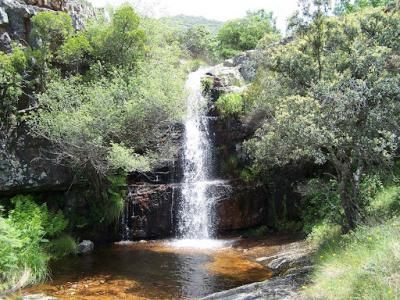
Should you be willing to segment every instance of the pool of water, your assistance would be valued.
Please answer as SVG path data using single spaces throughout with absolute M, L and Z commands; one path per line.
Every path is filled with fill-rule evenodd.
M 96 250 L 92 255 L 65 258 L 51 265 L 52 272 L 51 276 L 52 280 L 44 284 L 27 289 L 24 293 L 43 293 L 63 299 L 195 299 L 216 292 L 236 287 L 245 284 L 270 278 L 271 274 L 265 267 L 247 258 L 240 252 L 231 247 L 226 243 L 218 243 L 219 247 L 204 248 L 190 247 L 190 241 L 176 245 L 176 241 L 167 242 L 127 243 L 117 244 Z

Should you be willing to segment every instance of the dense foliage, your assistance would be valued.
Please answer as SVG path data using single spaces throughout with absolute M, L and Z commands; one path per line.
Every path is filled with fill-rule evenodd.
M 60 247 L 57 243 L 65 238 L 60 235 L 69 223 L 60 211 L 56 212 L 50 211 L 45 204 L 41 205 L 37 204 L 31 196 L 17 196 L 11 199 L 11 203 L 13 207 L 9 212 L 7 216 L 0 215 L 0 291 L 12 288 L 20 288 L 26 284 L 39 282 L 45 279 L 47 275 L 47 262 L 51 257 L 56 255 L 61 256 L 74 251 L 75 247 L 74 241 L 70 239 L 69 245 Z M 50 239 L 56 241 L 51 243 Z
M 221 56 L 225 58 L 231 57 L 242 51 L 253 49 L 257 46 L 258 42 L 267 34 L 274 35 L 276 40 L 279 36 L 276 28 L 272 14 L 263 10 L 253 12 L 249 12 L 245 18 L 231 21 L 229 21 L 222 26 L 218 33 L 219 49 Z
M 158 20 L 140 17 L 130 6 L 122 6 L 113 12 L 109 21 L 100 17 L 89 22 L 83 30 L 75 31 L 71 17 L 67 13 L 46 11 L 36 14 L 32 19 L 32 27 L 29 46 L 15 45 L 10 53 L 0 52 L 0 115 L 0 138 L 7 147 L 21 125 L 29 129 L 32 136 L 49 142 L 50 147 L 43 154 L 43 159 L 69 167 L 74 176 L 74 182 L 90 184 L 83 196 L 88 203 L 89 212 L 67 212 L 70 229 L 93 231 L 102 229 L 118 220 L 123 209 L 126 186 L 126 174 L 133 171 L 148 172 L 154 163 L 171 159 L 176 152 L 169 141 L 168 134 L 181 119 L 184 96 L 184 83 L 187 66 L 180 61 L 187 56 L 176 32 Z M 1 289 L 15 288 L 44 279 L 47 273 L 47 262 L 49 258 L 62 256 L 75 251 L 75 240 L 65 234 L 68 223 L 60 213 L 54 214 L 28 197 L 17 198 L 0 219 L 0 257 Z
M 391 38 L 399 34 L 400 14 L 395 11 L 385 11 L 381 9 L 368 9 L 356 14 L 350 14 L 339 17 L 328 16 L 323 3 L 318 2 L 312 9 L 308 8 L 292 20 L 293 40 L 286 44 L 265 49 L 265 61 L 256 83 L 249 92 L 250 102 L 254 104 L 251 113 L 264 113 L 265 121 L 252 140 L 247 142 L 247 147 L 260 171 L 269 166 L 283 166 L 294 161 L 307 159 L 321 165 L 331 165 L 335 171 L 334 175 L 348 227 L 352 228 L 363 218 L 360 184 L 365 174 L 373 170 L 391 167 L 398 145 L 399 89 L 400 80 L 399 67 L 399 40 Z

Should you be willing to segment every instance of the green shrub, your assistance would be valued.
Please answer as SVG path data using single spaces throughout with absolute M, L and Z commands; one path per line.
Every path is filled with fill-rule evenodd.
M 269 231 L 267 226 L 263 225 L 255 228 L 250 229 L 246 231 L 246 235 L 252 237 L 261 237 L 266 235 Z
M 311 233 L 316 224 L 326 223 L 339 224 L 343 213 L 341 208 L 339 196 L 337 192 L 337 182 L 334 180 L 325 181 L 318 179 L 312 179 L 307 184 L 300 187 L 299 190 L 304 197 L 304 201 L 302 205 L 302 217 L 304 225 L 303 229 L 305 233 Z
M 47 247 L 47 251 L 49 252 L 52 257 L 59 258 L 68 255 L 72 254 L 76 254 L 77 250 L 77 244 L 75 240 L 70 236 L 68 235 L 64 235 L 50 242 Z
M 214 84 L 214 81 L 212 77 L 203 77 L 201 81 L 202 91 L 204 95 L 208 95 L 210 92 Z
M 244 101 L 243 97 L 239 94 L 235 94 L 234 93 L 230 94 L 227 94 L 222 96 L 217 100 L 216 105 L 217 108 L 220 113 L 223 117 L 236 116 L 237 116 L 241 115 L 244 111 Z
M 8 214 L 7 218 L 0 216 L 0 292 L 16 286 L 36 283 L 45 279 L 47 275 L 47 264 L 50 256 L 47 250 L 55 257 L 59 254 L 67 252 L 67 242 L 61 238 L 53 242 L 49 242 L 49 238 L 57 238 L 64 231 L 68 224 L 62 213 L 49 211 L 45 204 L 41 205 L 37 204 L 32 196 L 17 195 L 10 200 L 14 207 Z M 64 250 L 60 251 L 62 243 L 64 246 Z M 70 243 L 68 250 L 72 249 Z
M 378 192 L 367 208 L 368 215 L 373 218 L 384 219 L 390 218 L 400 214 L 400 186 L 389 186 L 384 188 Z
M 307 240 L 311 242 L 313 245 L 318 246 L 327 245 L 328 243 L 336 238 L 340 237 L 341 233 L 341 226 L 337 224 L 333 224 L 325 221 L 321 221 L 320 223 L 314 225 L 309 233 L 307 237 Z

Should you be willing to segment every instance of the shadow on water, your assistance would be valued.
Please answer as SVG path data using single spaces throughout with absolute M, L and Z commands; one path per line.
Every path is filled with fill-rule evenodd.
M 193 251 L 168 247 L 158 244 L 151 245 L 145 244 L 133 244 L 131 245 L 114 245 L 110 247 L 99 249 L 91 255 L 76 257 L 69 257 L 52 264 L 52 281 L 26 290 L 30 293 L 46 293 L 53 296 L 65 299 L 112 299 L 116 298 L 131 299 L 189 299 L 198 298 L 216 292 L 228 289 L 252 282 L 264 280 L 270 277 L 270 272 L 259 264 L 250 261 L 232 250 L 214 251 L 209 250 Z

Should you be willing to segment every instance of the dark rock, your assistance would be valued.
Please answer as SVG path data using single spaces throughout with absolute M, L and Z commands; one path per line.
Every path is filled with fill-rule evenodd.
M 62 166 L 53 164 L 51 160 L 51 148 L 46 140 L 42 140 L 33 138 L 28 134 L 26 128 L 21 127 L 8 137 L 0 138 L 0 194 L 9 194 L 22 193 L 36 191 L 63 190 L 67 190 L 71 185 L 73 181 L 73 177 L 68 169 Z
M 266 214 L 266 196 L 262 189 L 262 188 L 255 186 L 243 185 L 239 183 L 232 183 L 231 193 L 227 197 L 222 199 L 217 202 L 217 227 L 220 232 L 224 232 L 229 231 L 249 228 L 263 224 Z
M 177 223 L 182 191 L 182 184 L 144 184 L 130 185 L 125 214 L 128 217 L 123 222 L 121 230 L 123 239 L 128 240 L 134 240 L 160 238 L 165 238 L 176 235 L 177 229 Z M 225 181 L 216 182 L 208 188 L 209 197 L 212 197 L 216 204 L 215 217 L 216 230 L 221 233 L 239 229 L 243 229 L 262 224 L 266 213 L 266 202 L 263 193 L 257 187 L 241 185 L 238 182 L 232 183 Z
M 179 187 L 175 184 L 161 184 L 157 185 L 147 184 L 141 184 L 137 185 L 131 185 L 128 187 L 129 191 L 125 211 L 128 220 L 124 220 L 122 231 L 126 230 L 129 232 L 122 232 L 123 238 L 131 240 L 155 238 L 163 238 L 172 236 L 174 232 L 175 217 L 175 213 L 177 205 L 176 201 L 178 197 Z
M 94 251 L 94 243 L 92 241 L 88 240 L 83 240 L 82 242 L 78 244 L 77 254 L 88 254 Z
M 0 33 L 0 51 L 7 52 L 5 53 L 9 53 L 12 51 L 12 47 L 11 45 L 12 41 L 8 33 L 6 32 L 2 32 L 4 33 Z

